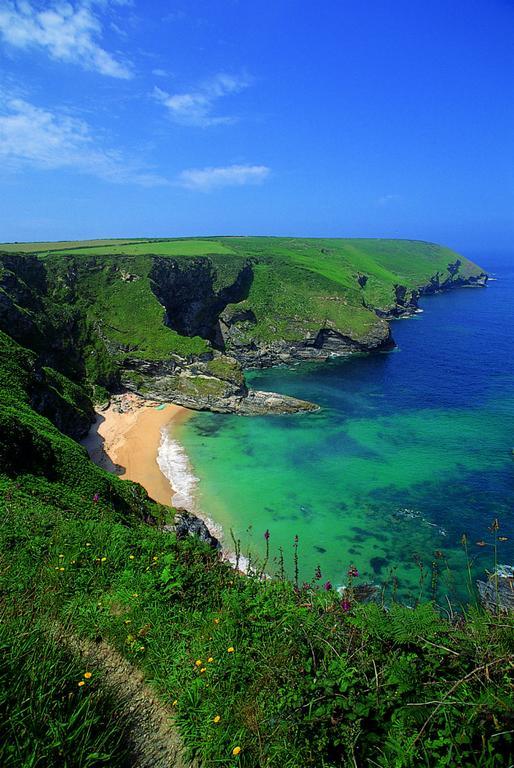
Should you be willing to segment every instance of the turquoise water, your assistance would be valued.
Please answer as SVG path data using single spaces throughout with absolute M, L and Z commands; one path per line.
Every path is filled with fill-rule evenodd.
M 476 261 L 500 278 L 484 290 L 463 289 L 422 300 L 423 315 L 392 323 L 398 349 L 391 353 L 330 363 L 252 372 L 248 378 L 255 388 L 278 391 L 318 402 L 323 409 L 317 414 L 254 418 L 200 413 L 179 428 L 176 436 L 186 450 L 198 482 L 196 493 L 199 508 L 223 527 L 227 544 L 231 528 L 242 543 L 243 551 L 263 557 L 265 550 L 264 532 L 269 528 L 272 557 L 283 547 L 287 572 L 293 574 L 293 539 L 299 535 L 300 578 L 310 581 L 319 565 L 323 580 L 342 585 L 350 563 L 358 568 L 361 580 L 383 585 L 397 575 L 399 596 L 409 601 L 420 594 L 420 562 L 425 573 L 424 594 L 430 595 L 431 562 L 439 564 L 439 590 L 463 598 L 466 570 L 460 540 L 467 533 L 476 573 L 493 564 L 493 547 L 476 545 L 477 541 L 491 542 L 490 524 L 495 517 L 500 518 L 500 534 L 509 538 L 499 544 L 499 562 L 514 562 L 514 480 L 512 450 L 514 443 L 514 358 L 512 354 L 514 319 L 514 259 L 475 256 Z

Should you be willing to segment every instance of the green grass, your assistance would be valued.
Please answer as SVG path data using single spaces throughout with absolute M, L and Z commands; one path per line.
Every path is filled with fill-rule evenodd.
M 213 238 L 93 241 L 8 245 L 7 252 L 22 248 L 39 256 L 47 274 L 48 292 L 44 305 L 51 316 L 55 307 L 67 307 L 80 314 L 90 355 L 84 354 L 87 381 L 104 392 L 115 380 L 126 360 L 166 361 L 172 354 L 185 359 L 209 352 L 212 347 L 208 338 L 184 336 L 164 324 L 164 310 L 153 291 L 151 276 L 158 261 L 170 257 L 186 275 L 189 263 L 202 264 L 207 281 L 203 289 L 193 280 L 184 298 L 185 303 L 210 302 L 209 279 L 213 291 L 220 295 L 235 283 L 243 269 L 251 265 L 253 276 L 247 298 L 226 307 L 227 317 L 246 310 L 253 314 L 256 322 L 241 326 L 238 332 L 239 343 L 302 342 L 326 326 L 362 344 L 385 337 L 385 323 L 377 318 L 374 308 L 387 312 L 396 306 L 395 285 L 402 285 L 410 292 L 428 283 L 432 276 L 439 274 L 443 280 L 449 276 L 448 265 L 460 258 L 460 274 L 464 277 L 479 274 L 481 270 L 463 257 L 444 247 L 419 241 L 389 240 L 244 237 Z M 358 281 L 360 275 L 368 279 L 363 289 Z M 236 353 L 230 341 L 225 352 Z
M 427 601 L 409 609 L 395 604 L 393 595 L 388 596 L 388 611 L 379 604 L 362 605 L 355 598 L 356 577 L 349 577 L 345 599 L 317 582 L 300 586 L 284 581 L 279 559 L 253 565 L 257 574 L 249 579 L 219 560 L 216 553 L 192 539 L 178 541 L 156 524 L 171 519 L 171 510 L 151 502 L 141 487 L 108 474 L 90 462 L 82 448 L 31 406 L 31 393 L 38 376 L 33 352 L 0 335 L 0 639 L 0 764 L 19 767 L 126 765 L 124 727 L 116 717 L 116 695 L 102 684 L 102 669 L 92 668 L 91 684 L 78 687 L 86 668 L 56 639 L 56 627 L 64 627 L 77 638 L 106 641 L 144 675 L 162 701 L 173 707 L 187 752 L 205 768 L 333 768 L 337 766 L 374 765 L 390 768 L 461 766 L 504 768 L 512 764 L 514 720 L 514 617 L 495 617 L 471 607 L 452 619 Z M 57 374 L 40 385 L 49 388 L 61 384 L 64 396 L 75 396 Z M 263 581 L 258 576 L 265 570 L 274 577 Z
M 105 640 L 145 673 L 163 701 L 174 707 L 185 746 L 205 767 L 228 766 L 298 768 L 375 763 L 384 767 L 460 765 L 494 768 L 511 764 L 512 744 L 514 620 L 497 620 L 481 611 L 470 610 L 455 624 L 441 617 L 429 603 L 410 609 L 395 605 L 387 613 L 378 605 L 359 605 L 349 596 L 348 608 L 335 593 L 309 584 L 298 591 L 278 577 L 267 582 L 245 577 L 219 561 L 214 553 L 191 540 L 184 543 L 140 523 L 123 524 L 114 517 L 101 496 L 93 516 L 55 510 L 18 477 L 17 485 L 4 478 L 1 489 L 9 495 L 0 522 L 0 552 L 8 555 L 9 568 L 2 568 L 1 590 L 10 603 L 30 595 L 33 610 L 44 628 L 60 621 L 85 638 Z M 62 674 L 61 687 L 75 688 L 77 673 Z M 236 761 L 231 752 L 238 745 L 242 750 Z M 9 687 L 19 685 L 17 674 Z
M 69 648 L 59 646 L 42 617 L 34 616 L 30 605 L 15 603 L 8 606 L 0 605 L 0 765 L 12 768 L 64 768 L 95 768 L 102 765 L 111 768 L 128 768 L 132 763 L 132 757 L 128 749 L 126 727 L 115 716 L 116 704 L 92 676 L 79 688 L 79 681 L 84 680 L 85 664 L 69 652 Z

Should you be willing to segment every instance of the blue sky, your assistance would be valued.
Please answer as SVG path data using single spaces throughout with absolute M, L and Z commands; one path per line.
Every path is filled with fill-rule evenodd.
M 514 235 L 514 2 L 507 0 L 375 0 L 354 3 L 347 0 L 190 0 L 178 2 L 131 0 L 85 0 L 62 2 L 0 0 L 0 241 L 129 236 L 169 236 L 215 234 L 264 234 L 318 236 L 390 236 L 434 240 L 462 249 L 509 247 Z

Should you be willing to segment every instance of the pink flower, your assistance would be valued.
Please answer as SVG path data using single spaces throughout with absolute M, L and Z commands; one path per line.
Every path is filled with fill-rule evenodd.
M 326 591 L 330 591 L 332 589 L 332 585 L 330 581 L 327 581 L 323 586 L 323 587 Z
M 351 607 L 349 600 L 345 599 L 341 601 L 341 607 L 344 612 L 349 612 Z
M 95 502 L 95 503 L 99 501 L 99 495 L 100 494 L 96 493 L 93 496 L 93 502 Z
M 266 541 L 268 541 L 270 537 L 270 533 L 268 529 L 267 529 L 264 534 L 264 537 Z
M 353 577 L 358 577 L 359 575 L 359 573 L 356 567 L 355 566 L 351 566 L 348 571 L 348 576 Z

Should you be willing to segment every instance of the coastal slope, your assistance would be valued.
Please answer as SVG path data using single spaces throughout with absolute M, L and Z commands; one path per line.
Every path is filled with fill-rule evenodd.
M 148 398 L 196 408 L 245 414 L 282 413 L 315 409 L 315 405 L 281 396 L 247 390 L 244 369 L 388 350 L 395 346 L 388 320 L 416 312 L 419 296 L 460 286 L 484 286 L 488 277 L 479 267 L 446 247 L 418 241 L 394 240 L 222 237 L 216 238 L 67 243 L 15 244 L 0 246 L 0 329 L 10 333 L 16 341 L 41 351 L 47 364 L 86 386 L 97 400 L 120 387 Z M 58 328 L 59 341 L 49 350 L 43 341 Z

